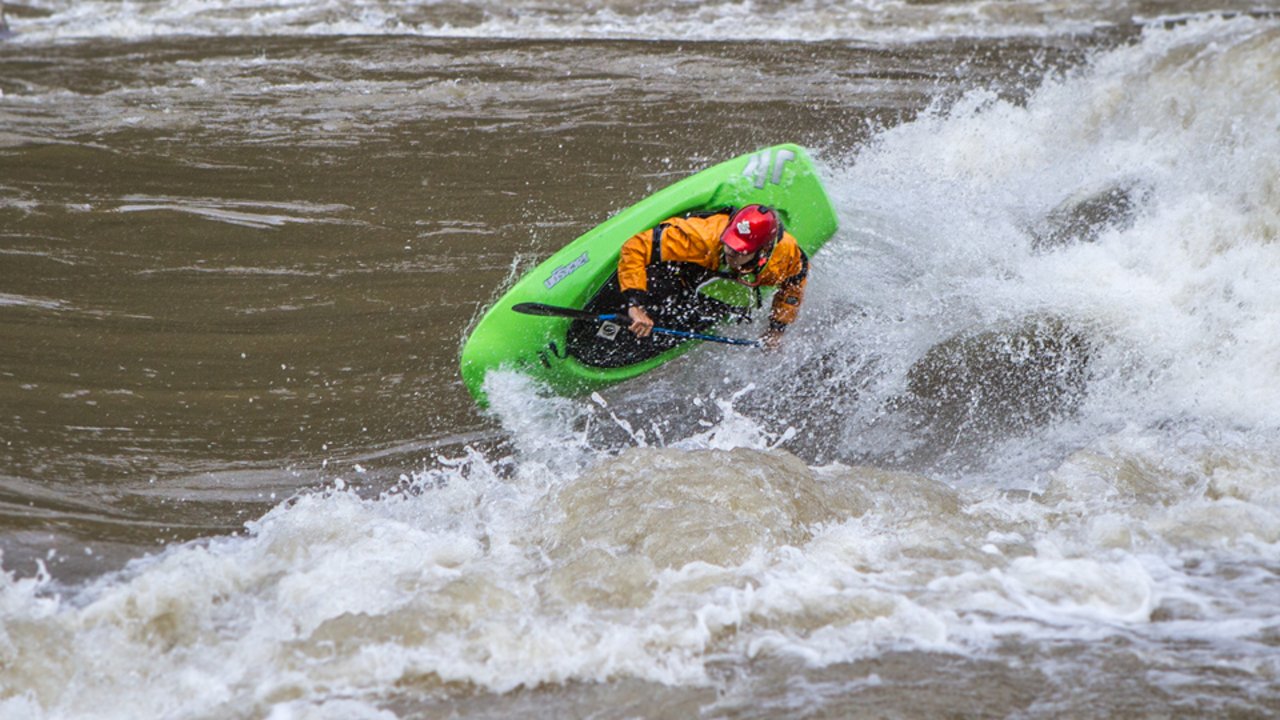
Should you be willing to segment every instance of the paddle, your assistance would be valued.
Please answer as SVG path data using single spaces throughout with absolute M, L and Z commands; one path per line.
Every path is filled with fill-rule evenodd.
M 618 321 L 629 323 L 629 318 L 620 314 L 596 314 L 589 311 L 548 305 L 539 303 L 520 303 L 512 306 L 513 311 L 532 315 L 562 317 L 593 322 L 603 322 Z M 743 339 L 657 327 L 653 327 L 651 332 L 675 336 L 733 345 L 759 347 L 760 341 Z

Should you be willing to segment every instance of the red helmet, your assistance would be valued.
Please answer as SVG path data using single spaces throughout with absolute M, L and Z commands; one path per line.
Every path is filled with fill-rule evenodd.
M 774 243 L 781 236 L 782 226 L 777 213 L 771 208 L 761 205 L 749 205 L 733 214 L 728 225 L 721 237 L 723 243 L 734 252 L 741 254 L 768 253 Z

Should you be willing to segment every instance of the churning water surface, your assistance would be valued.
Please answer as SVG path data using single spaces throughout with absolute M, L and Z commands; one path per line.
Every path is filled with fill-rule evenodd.
M 938 717 L 1268 717 L 1280 713 L 1280 334 L 1280 24 L 1266 7 L 1194 3 L 1074 3 L 191 2 L 7 4 L 13 37 L 0 42 L 0 717 Z M 588 398 L 548 398 L 515 374 L 490 378 L 491 413 L 474 408 L 457 378 L 456 351 L 472 320 L 520 272 L 616 210 L 705 165 L 782 140 L 811 147 L 840 214 L 841 230 L 815 258 L 805 310 L 776 355 L 706 346 L 648 376 Z

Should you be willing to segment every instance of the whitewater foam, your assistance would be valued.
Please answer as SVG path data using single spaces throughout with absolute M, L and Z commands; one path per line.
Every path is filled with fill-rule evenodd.
M 1273 124 L 1280 111 L 1275 74 L 1266 70 L 1280 49 L 1276 24 L 1237 17 L 1145 32 L 1140 42 L 1103 53 L 1086 68 L 1049 80 L 1023 105 L 981 89 L 880 134 L 829 179 L 844 228 L 815 261 L 806 322 L 822 324 L 764 384 L 786 388 L 798 365 L 821 363 L 824 382 L 804 384 L 823 399 L 817 406 L 842 418 L 844 452 L 882 442 L 888 456 L 931 420 L 899 412 L 930 351 L 949 341 L 995 331 L 1011 338 L 1036 325 L 1061 328 L 1053 343 L 1073 345 L 1078 335 L 1088 348 L 1087 383 L 1076 418 L 1089 427 L 1118 428 L 1194 417 L 1230 426 L 1261 428 L 1278 424 L 1280 340 L 1264 329 L 1280 321 L 1280 286 L 1272 282 L 1280 262 L 1274 241 L 1280 228 L 1275 199 L 1280 137 Z M 1136 189 L 1122 222 L 1100 225 L 1090 236 L 1047 249 L 1038 246 L 1031 229 L 1069 198 L 1115 187 Z M 1073 403 L 1046 414 L 1059 419 Z
M 511 447 L 441 458 L 377 497 L 363 497 L 344 483 L 288 499 L 236 536 L 174 546 L 82 588 L 60 588 L 48 577 L 0 576 L 0 713 L 19 717 L 386 716 L 380 705 L 391 687 L 427 696 L 625 679 L 684 686 L 715 684 L 718 667 L 786 661 L 823 667 L 902 650 L 989 657 L 1008 643 L 1122 641 L 1145 653 L 1192 640 L 1217 667 L 1264 696 L 1280 672 L 1274 649 L 1274 552 L 1280 537 L 1280 450 L 1274 442 L 1280 350 L 1269 329 L 1277 319 L 1276 117 L 1280 32 L 1275 23 L 1238 17 L 1148 30 L 1138 42 L 1099 55 L 1088 68 L 1049 80 L 1024 105 L 979 91 L 881 134 L 846 165 L 832 163 L 831 186 L 846 216 L 841 235 L 817 257 L 806 311 L 773 370 L 697 352 L 655 381 L 697 400 L 688 433 L 653 423 L 652 405 L 630 404 L 634 389 L 600 394 L 595 400 L 543 398 L 518 375 L 493 374 L 486 389 Z M 937 450 L 917 407 L 900 403 L 919 360 L 957 334 L 1016 326 L 1030 314 L 1055 316 L 1090 336 L 1089 373 L 1078 402 L 978 461 L 915 472 L 864 466 L 852 460 L 870 454 L 900 467 Z M 1088 240 L 1037 250 L 1027 229 L 1078 192 L 1136 179 L 1149 189 L 1129 222 L 1103 227 Z M 815 357 L 826 376 L 789 398 L 793 412 L 762 399 Z M 816 416 L 843 458 L 812 463 L 805 414 Z M 1198 656 L 1155 671 L 1173 689 Z M 963 446 L 966 423 L 947 439 Z

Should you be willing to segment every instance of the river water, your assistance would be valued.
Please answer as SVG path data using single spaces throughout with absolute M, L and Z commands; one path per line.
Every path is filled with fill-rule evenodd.
M 0 42 L 0 710 L 3 718 L 859 717 L 1273 717 L 1280 713 L 1280 162 L 1280 20 L 1266 2 L 713 2 L 157 0 L 153 2 L 35 0 L 5 6 L 13 36 Z M 698 169 L 778 141 L 810 147 L 838 209 L 842 228 L 815 259 L 805 311 L 777 354 L 705 346 L 652 374 L 585 399 L 548 398 L 518 375 L 490 377 L 491 411 L 477 410 L 461 385 L 455 358 L 470 325 L 517 275 L 613 213 Z

